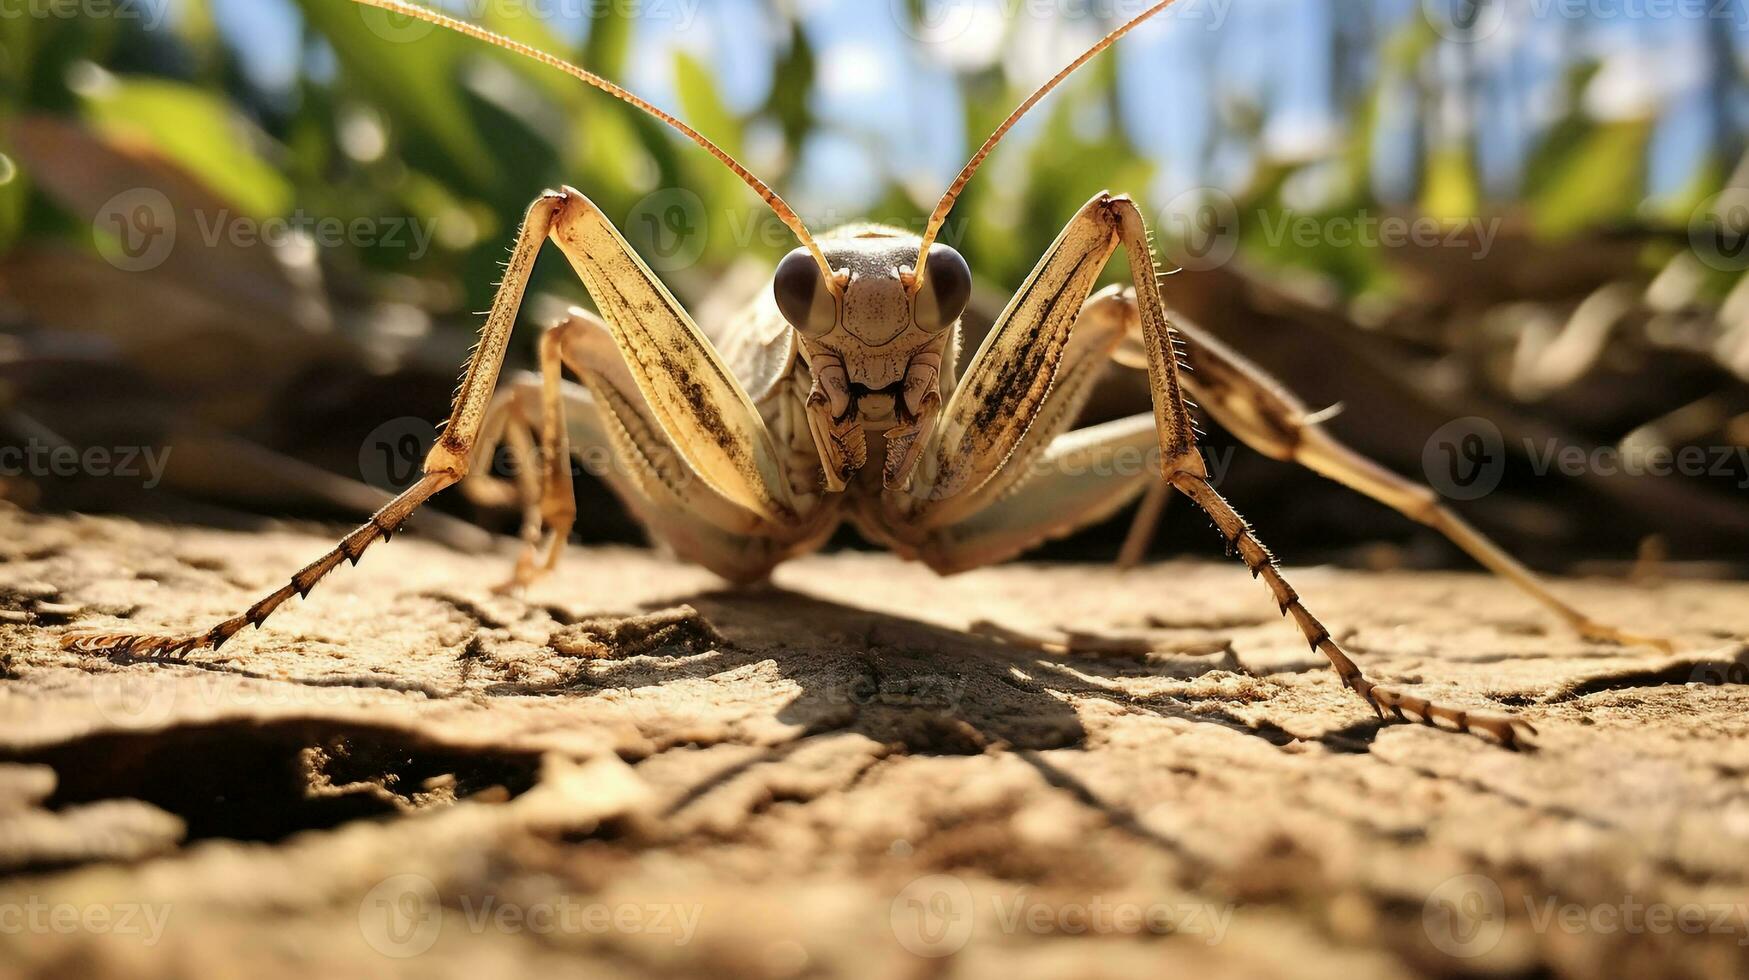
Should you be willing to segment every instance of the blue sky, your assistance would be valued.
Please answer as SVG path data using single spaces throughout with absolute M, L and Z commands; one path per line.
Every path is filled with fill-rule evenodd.
M 1139 0 L 941 0 L 945 38 L 909 36 L 888 0 L 791 0 L 816 50 L 821 73 L 813 101 L 820 117 L 838 122 L 809 145 L 796 192 L 805 211 L 856 210 L 884 172 L 921 188 L 940 187 L 969 153 L 954 87 L 955 69 L 1000 63 L 1018 88 L 1042 81 L 1099 35 L 1106 21 L 1031 13 L 1042 8 L 1134 12 Z M 1160 165 L 1158 196 L 1204 185 L 1231 186 L 1241 180 L 1251 161 L 1216 143 L 1218 106 L 1247 102 L 1272 106 L 1264 140 L 1271 153 L 1290 156 L 1327 154 L 1342 125 L 1326 83 L 1334 25 L 1331 3 L 1308 0 L 1183 0 L 1180 7 L 1139 30 L 1117 49 L 1126 129 Z M 1513 15 L 1473 52 L 1475 69 L 1494 82 L 1478 114 L 1482 163 L 1490 189 L 1509 191 L 1535 132 L 1559 111 L 1559 82 L 1568 59 L 1581 52 L 1601 57 L 1605 68 L 1587 96 L 1592 109 L 1606 117 L 1655 109 L 1661 120 L 1652 155 L 1654 192 L 1675 191 L 1692 176 L 1712 133 L 1706 97 L 1707 20 L 1691 15 L 1653 16 L 1635 11 L 1695 10 L 1710 4 L 1648 4 L 1634 0 L 1505 0 Z M 771 84 L 772 54 L 788 33 L 766 0 L 640 0 L 669 14 L 640 23 L 630 87 L 671 109 L 671 48 L 684 47 L 716 68 L 728 104 L 744 110 L 761 103 Z M 244 55 L 248 72 L 269 88 L 284 85 L 304 63 L 298 14 L 290 0 L 210 0 L 219 28 Z M 1402 125 L 1417 108 L 1399 100 L 1376 153 L 1386 197 L 1399 196 L 1388 175 L 1400 171 L 1412 148 Z M 1381 26 L 1422 16 L 1422 0 L 1331 0 L 1336 3 L 1371 3 Z M 1426 70 L 1455 71 L 1461 51 L 1449 44 Z M 1730 22 L 1740 60 L 1749 44 L 1749 23 Z M 548 10 L 587 10 L 584 0 L 534 0 Z M 571 38 L 588 29 L 584 18 L 569 18 L 554 25 Z M 483 0 L 449 0 L 446 5 L 463 10 Z M 1006 34 L 993 29 L 1017 9 Z

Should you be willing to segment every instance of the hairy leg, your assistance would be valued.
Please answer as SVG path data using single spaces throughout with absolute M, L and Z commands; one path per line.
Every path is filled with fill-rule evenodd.
M 494 503 L 501 501 L 500 482 L 486 473 L 501 438 L 510 445 L 514 469 L 515 489 L 524 510 L 521 537 L 525 544 L 510 579 L 498 587 L 501 592 L 527 586 L 556 567 L 576 518 L 569 430 L 562 390 L 560 347 L 573 322 L 567 319 L 544 334 L 539 347 L 540 372 L 532 379 L 521 378 L 504 388 L 491 407 L 476 452 L 476 462 L 462 489 L 477 502 Z
M 1539 577 L 1442 503 L 1433 489 L 1394 473 L 1345 445 L 1325 429 L 1313 413 L 1285 386 L 1198 326 L 1181 321 L 1174 324 L 1184 340 L 1185 359 L 1192 370 L 1183 378 L 1190 397 L 1219 423 L 1252 448 L 1274 459 L 1296 462 L 1321 475 L 1365 495 L 1444 535 L 1485 567 L 1508 580 L 1556 614 L 1584 638 L 1613 643 L 1650 645 L 1670 651 L 1669 640 L 1636 634 L 1596 621 L 1554 595 Z M 1120 347 L 1118 360 L 1138 366 L 1135 354 Z
M 614 344 L 659 425 L 690 471 L 728 500 L 777 525 L 797 521 L 796 510 L 769 434 L 746 394 L 692 320 L 594 204 L 575 189 L 544 193 L 529 209 L 502 282 L 456 396 L 448 423 L 426 459 L 421 479 L 281 587 L 233 617 L 197 633 L 181 635 L 95 629 L 70 630 L 61 641 L 69 649 L 180 656 L 198 648 L 218 648 L 247 626 L 258 626 L 293 596 L 302 597 L 344 562 L 356 563 L 369 546 L 392 535 L 427 499 L 466 477 L 493 397 L 509 340 L 535 260 L 548 237 L 563 252 L 602 311 Z M 557 383 L 557 358 L 543 357 L 543 441 L 550 451 L 562 436 L 553 426 L 556 402 L 544 394 L 548 385 Z M 543 488 L 543 507 L 556 521 L 564 519 L 552 467 L 569 472 L 566 456 L 549 452 L 542 469 L 550 472 Z M 547 545 L 549 561 L 564 541 L 561 535 Z
M 1130 199 L 1101 194 L 1080 211 L 1007 308 L 945 408 L 942 423 L 924 454 L 930 471 L 908 497 L 891 500 L 888 509 L 895 521 L 908 521 L 913 532 L 926 532 L 970 516 L 952 502 L 963 494 L 974 493 L 1004 467 L 1025 436 L 1028 423 L 1047 402 L 1080 312 L 1101 270 L 1120 245 L 1129 258 L 1142 349 L 1154 404 L 1154 439 L 1159 449 L 1161 475 L 1207 513 L 1254 576 L 1265 580 L 1283 614 L 1292 619 L 1313 649 L 1323 652 L 1341 679 L 1380 714 L 1489 734 L 1510 746 L 1534 730 L 1519 720 L 1449 708 L 1381 687 L 1368 680 L 1286 582 L 1270 553 L 1234 509 L 1210 486 L 1181 380 L 1180 350 L 1161 297 L 1147 230 L 1139 210 Z
M 456 397 L 447 424 L 424 462 L 422 477 L 344 538 L 336 546 L 292 576 L 287 584 L 263 597 L 242 612 L 203 631 L 181 635 L 93 629 L 74 629 L 63 635 L 62 645 L 72 650 L 180 656 L 199 648 L 218 649 L 247 626 L 258 626 L 293 596 L 304 597 L 326 576 L 347 561 L 355 565 L 373 543 L 390 538 L 421 505 L 437 493 L 461 480 L 467 474 L 473 449 L 488 408 L 527 282 L 541 247 L 568 200 L 564 193 L 546 193 L 530 207 L 512 252 L 511 258 Z
M 1182 419 L 1187 427 L 1189 410 L 1180 381 L 1178 359 L 1182 352 L 1174 337 L 1159 290 L 1150 239 L 1140 212 L 1127 198 L 1114 201 L 1121 241 L 1130 259 L 1137 307 L 1161 431 L 1165 475 L 1171 485 L 1195 502 L 1214 522 L 1232 551 L 1269 587 L 1281 611 L 1293 619 L 1312 648 L 1324 653 L 1344 685 L 1356 691 L 1382 718 L 1388 710 L 1397 720 L 1415 720 L 1431 725 L 1448 724 L 1458 731 L 1487 733 L 1510 747 L 1518 744 L 1523 736 L 1536 734 L 1528 723 L 1505 716 L 1475 713 L 1448 707 L 1372 683 L 1359 669 L 1306 607 L 1279 571 L 1274 558 L 1247 523 L 1213 487 L 1199 458 L 1174 465 L 1172 448 L 1180 443 L 1176 433 L 1168 431 L 1167 421 Z M 1176 403 L 1176 410 L 1161 407 L 1162 399 Z
M 644 398 L 606 323 L 586 311 L 572 310 L 559 349 L 559 357 L 587 388 L 569 414 L 580 415 L 584 403 L 593 418 L 591 448 L 605 448 L 612 461 L 600 475 L 657 541 L 670 547 L 678 556 L 736 582 L 759 580 L 784 559 L 814 546 L 836 526 L 836 499 L 817 503 L 782 521 L 770 521 L 725 497 L 699 478 L 661 427 L 654 408 Z

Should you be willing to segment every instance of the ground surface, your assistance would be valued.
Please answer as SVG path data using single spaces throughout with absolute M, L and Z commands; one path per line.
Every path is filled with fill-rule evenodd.
M 232 612 L 329 544 L 317 533 L 231 533 L 0 514 L 0 971 L 78 976 L 541 976 L 584 960 L 588 976 L 1329 976 L 1352 980 L 1431 973 L 1744 976 L 1749 969 L 1749 739 L 1749 586 L 1561 584 L 1584 607 L 1679 639 L 1678 657 L 1579 643 L 1504 583 L 1470 575 L 1374 576 L 1301 568 L 1289 577 L 1373 676 L 1467 706 L 1516 710 L 1542 729 L 1539 751 L 1512 753 L 1475 738 L 1373 722 L 1236 565 L 1172 564 L 1125 575 L 1099 568 L 1011 566 L 945 581 L 882 556 L 844 555 L 794 563 L 765 591 L 726 594 L 710 576 L 637 551 L 573 551 L 560 573 L 520 600 L 491 594 L 506 565 L 402 538 L 224 649 L 175 665 L 83 658 L 57 648 L 67 622 L 197 626 Z M 1020 636 L 1068 641 L 1074 652 L 1028 644 Z

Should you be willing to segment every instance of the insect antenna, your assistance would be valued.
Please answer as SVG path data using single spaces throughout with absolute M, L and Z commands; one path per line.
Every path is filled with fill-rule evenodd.
M 709 139 L 682 121 L 626 89 L 596 74 L 549 53 L 448 14 L 401 0 L 352 0 L 357 3 L 430 23 L 531 59 L 570 75 L 662 121 L 707 151 L 755 191 L 811 254 L 821 269 L 826 282 L 836 292 L 842 285 L 842 279 L 831 267 L 823 252 L 796 212 L 768 185 Z
M 909 286 L 913 293 L 920 287 L 929 252 L 959 196 L 992 151 L 1015 125 L 1038 103 L 1068 77 L 1142 23 L 1172 5 L 1177 0 L 1162 0 L 1111 32 L 1039 88 L 1017 108 L 1006 119 L 986 140 L 953 182 L 932 213 L 923 235 L 918 259 Z

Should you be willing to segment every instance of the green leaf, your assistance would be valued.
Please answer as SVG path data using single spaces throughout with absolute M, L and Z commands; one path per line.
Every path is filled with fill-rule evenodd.
M 483 25 L 511 39 L 557 56 L 570 59 L 572 54 L 544 20 L 521 4 L 495 3 L 487 5 Z M 490 49 L 511 69 L 537 85 L 561 106 L 577 107 L 583 100 L 597 96 L 589 87 L 564 73 L 511 52 Z M 586 70 L 591 67 L 587 64 L 581 64 Z
M 1465 144 L 1454 144 L 1439 148 L 1429 154 L 1422 193 L 1421 210 L 1425 215 L 1442 221 L 1457 222 L 1467 221 L 1479 214 L 1481 205 L 1480 183 L 1469 147 Z
M 683 119 L 730 155 L 739 158 L 743 156 L 743 125 L 719 96 L 715 76 L 708 65 L 684 51 L 675 51 L 675 82 Z M 705 200 L 708 209 L 714 203 L 721 209 L 750 205 L 757 207 L 757 201 L 731 171 L 696 150 L 685 153 L 686 185 Z M 736 245 L 728 222 L 715 222 L 711 232 L 711 244 L 717 256 L 727 256 Z
M 632 21 L 622 9 L 622 4 L 598 5 L 584 48 L 585 64 L 593 70 L 609 78 L 619 78 L 628 58 L 632 40 Z
M 1597 64 L 1589 61 L 1570 70 L 1566 78 L 1567 104 L 1575 108 L 1549 130 L 1527 163 L 1524 195 L 1536 230 L 1546 236 L 1564 236 L 1606 223 L 1631 218 L 1638 213 L 1647 192 L 1647 149 L 1654 125 L 1651 117 L 1598 121 L 1582 111 L 1583 94 L 1600 70 Z
M 206 49 L 215 43 L 219 36 L 211 13 L 210 0 L 182 0 L 181 7 L 176 22 L 176 32 L 191 45 L 200 49 Z
M 1708 152 L 1698 160 L 1689 179 L 1680 189 L 1658 201 L 1652 215 L 1678 227 L 1686 227 L 1693 219 L 1696 211 L 1712 197 L 1723 190 L 1730 176 L 1730 168 L 1717 152 Z
M 793 21 L 790 25 L 790 42 L 788 48 L 779 55 L 774 71 L 773 85 L 762 113 L 775 117 L 783 132 L 789 160 L 799 159 L 806 136 L 817 125 L 809 106 L 809 98 L 815 87 L 816 66 L 812 46 L 799 23 Z
M 675 77 L 682 118 L 730 155 L 739 157 L 742 152 L 742 125 L 718 95 L 716 79 L 710 67 L 685 51 L 675 51 Z
M 382 10 L 362 7 L 347 0 L 298 0 L 310 24 L 328 40 L 348 76 L 378 104 L 393 121 L 416 132 L 438 150 L 453 173 L 472 184 L 477 193 L 487 194 L 495 182 L 492 153 L 476 126 L 458 80 L 465 60 L 480 42 Z
M 118 140 L 147 144 L 200 179 L 212 191 L 237 205 L 240 210 L 259 217 L 279 215 L 289 211 L 293 198 L 292 187 L 278 171 L 251 148 L 250 129 L 222 97 L 182 83 L 155 79 L 123 79 L 87 97 L 84 114 L 98 130 Z
M 4 153 L 0 153 L 0 250 L 8 249 L 14 245 L 23 231 L 30 192 L 29 184 L 16 162 Z
M 1566 143 L 1544 158 L 1530 200 L 1534 225 L 1541 235 L 1568 236 L 1594 226 L 1633 217 L 1644 198 L 1646 187 L 1646 150 L 1653 128 L 1651 120 L 1628 120 L 1585 126 L 1581 131 L 1565 133 Z

